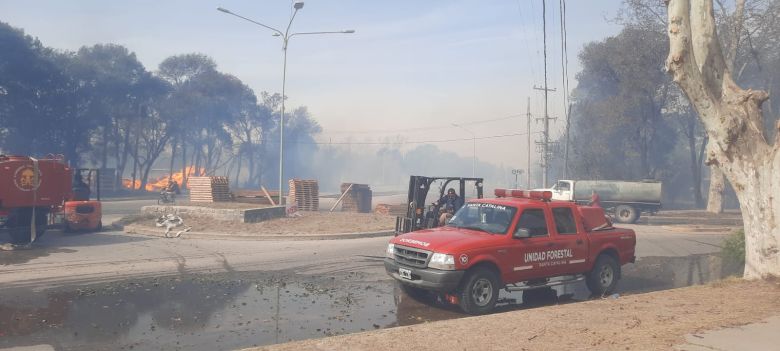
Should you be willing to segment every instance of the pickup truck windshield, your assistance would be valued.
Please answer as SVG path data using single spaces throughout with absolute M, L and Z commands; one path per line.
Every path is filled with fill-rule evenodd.
M 483 203 L 467 203 L 461 209 L 457 211 L 448 224 L 448 226 L 484 231 L 493 234 L 505 234 L 507 231 L 517 210 L 515 207 Z

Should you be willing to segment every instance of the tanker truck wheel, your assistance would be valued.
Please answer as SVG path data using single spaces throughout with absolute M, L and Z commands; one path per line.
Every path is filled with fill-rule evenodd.
M 616 220 L 620 223 L 625 223 L 629 224 L 634 223 L 638 220 L 639 216 L 639 211 L 635 207 L 627 205 L 620 205 L 615 208 L 615 216 Z

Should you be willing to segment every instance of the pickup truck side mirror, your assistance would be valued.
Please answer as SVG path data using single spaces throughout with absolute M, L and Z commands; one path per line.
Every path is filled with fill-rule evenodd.
M 520 228 L 513 234 L 513 238 L 518 239 L 522 239 L 529 238 L 531 237 L 530 232 L 527 228 Z

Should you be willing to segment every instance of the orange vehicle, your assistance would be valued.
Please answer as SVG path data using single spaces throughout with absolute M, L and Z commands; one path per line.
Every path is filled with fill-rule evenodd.
M 82 231 L 98 231 L 102 230 L 102 209 L 100 199 L 99 171 L 96 169 L 79 169 L 75 171 L 71 200 L 65 202 L 63 208 L 63 228 L 65 232 Z M 95 200 L 90 200 L 91 189 L 95 188 L 96 195 Z

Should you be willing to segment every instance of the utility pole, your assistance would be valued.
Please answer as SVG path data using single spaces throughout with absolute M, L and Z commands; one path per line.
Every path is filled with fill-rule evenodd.
M 548 93 L 556 90 L 548 88 L 547 69 L 546 22 L 546 0 L 542 0 L 543 28 L 543 47 L 544 69 L 544 85 L 542 88 L 534 86 L 534 89 L 544 91 L 544 116 L 542 119 L 544 123 L 543 138 L 536 144 L 541 146 L 541 154 L 540 161 L 542 168 L 542 187 L 547 189 L 550 162 L 552 154 L 552 150 L 550 149 L 551 143 L 549 137 L 549 123 L 550 119 L 548 112 Z
M 570 136 L 571 114 L 571 110 L 572 106 L 569 102 L 566 118 L 565 140 L 564 151 L 563 179 L 568 179 L 568 166 L 569 146 Z
M 527 102 L 527 165 L 526 169 L 527 183 L 527 189 L 530 190 L 531 188 L 531 129 L 531 122 L 530 101 L 530 97 L 528 97 Z

